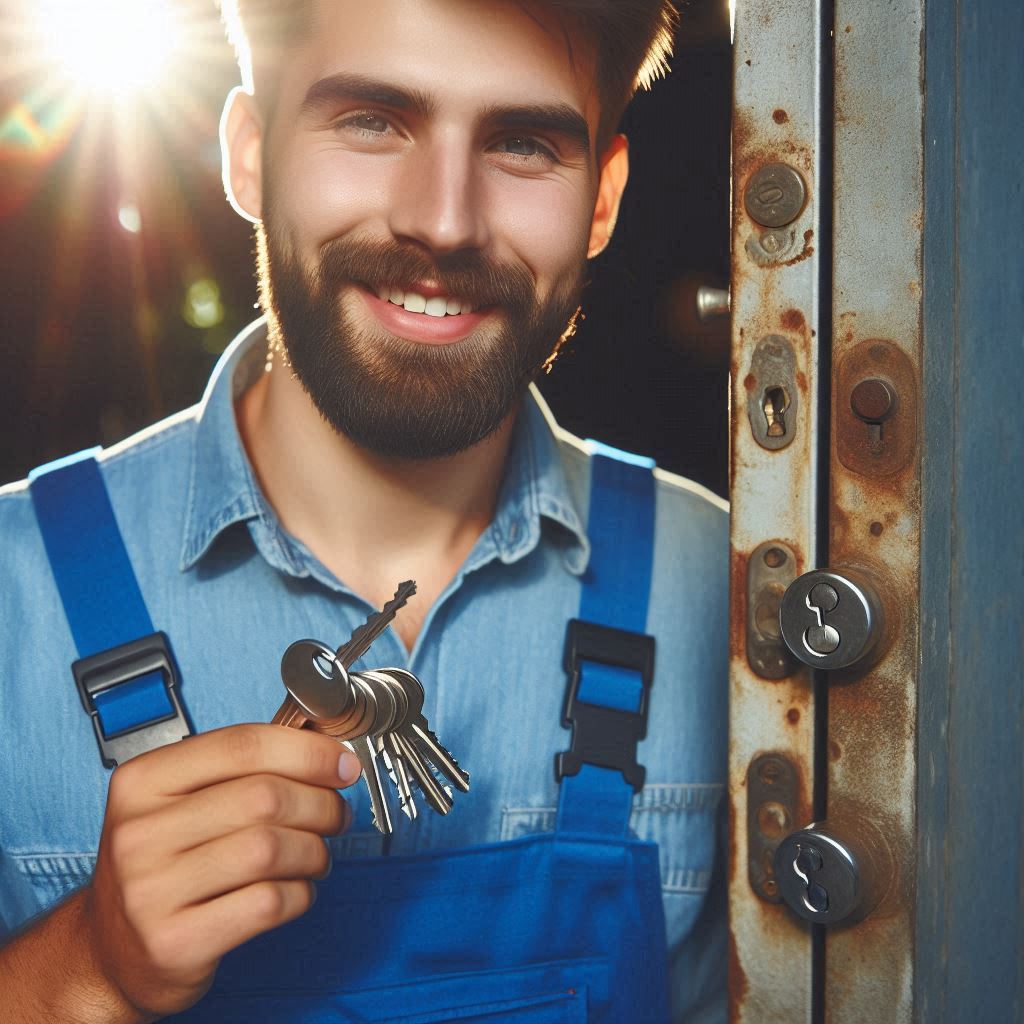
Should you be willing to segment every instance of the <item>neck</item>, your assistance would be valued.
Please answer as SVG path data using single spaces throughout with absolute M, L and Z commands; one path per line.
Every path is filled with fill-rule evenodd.
M 286 529 L 305 544 L 316 557 L 347 586 L 377 608 L 390 598 L 398 581 L 416 579 L 418 594 L 400 614 L 393 625 L 410 651 L 429 608 L 452 579 L 476 541 L 493 518 L 514 416 L 510 416 L 493 436 L 465 451 L 443 459 L 409 461 L 382 457 L 356 445 L 325 422 L 291 371 L 277 362 L 238 401 L 236 412 L 240 432 L 261 488 Z

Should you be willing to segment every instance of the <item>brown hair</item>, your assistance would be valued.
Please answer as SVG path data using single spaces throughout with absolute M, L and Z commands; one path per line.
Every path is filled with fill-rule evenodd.
M 602 109 L 598 140 L 601 147 L 608 142 L 636 89 L 650 87 L 654 80 L 667 73 L 677 16 L 674 0 L 516 0 L 523 7 L 535 6 L 565 18 L 591 41 L 596 48 L 598 85 Z M 273 71 L 285 50 L 303 36 L 309 13 L 309 0 L 220 0 L 231 41 L 236 50 L 246 86 L 254 89 L 258 83 L 264 104 L 273 88 Z

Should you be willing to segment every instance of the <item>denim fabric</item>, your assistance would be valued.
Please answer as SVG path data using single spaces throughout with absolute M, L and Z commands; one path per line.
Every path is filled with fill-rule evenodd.
M 390 847 L 393 855 L 466 847 L 553 830 L 558 796 L 552 761 L 570 737 L 559 721 L 566 680 L 561 665 L 566 620 L 576 615 L 589 549 L 583 522 L 590 492 L 587 446 L 556 427 L 537 392 L 531 393 L 518 420 L 494 519 L 431 610 L 411 653 L 390 630 L 375 643 L 363 666 L 404 665 L 424 679 L 429 720 L 474 779 L 446 819 L 425 812 L 413 823 L 400 819 Z M 313 637 L 337 646 L 372 609 L 283 528 L 260 492 L 236 430 L 232 401 L 260 374 L 264 358 L 265 325 L 258 320 L 224 353 L 201 403 L 104 452 L 100 463 L 154 625 L 169 634 L 183 678 L 180 693 L 199 732 L 242 721 L 268 721 L 283 698 L 278 668 L 283 650 L 296 638 Z M 647 768 L 647 784 L 634 800 L 631 827 L 637 838 L 658 842 L 675 1020 L 723 1020 L 726 947 L 720 820 L 725 808 L 727 704 L 727 519 L 722 501 L 687 481 L 658 470 L 655 552 L 648 630 L 658 641 L 649 728 L 637 756 Z M 0 927 L 13 929 L 87 881 L 95 858 L 108 778 L 67 667 L 77 657 L 23 482 L 0 490 L 0 704 L 5 739 L 0 752 Z M 382 855 L 382 838 L 371 826 L 364 786 L 346 791 L 356 813 L 349 833 L 330 841 L 335 860 Z

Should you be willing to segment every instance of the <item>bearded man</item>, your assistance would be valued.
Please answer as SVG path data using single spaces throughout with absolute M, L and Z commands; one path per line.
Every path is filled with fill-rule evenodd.
M 675 15 L 668 0 L 242 0 L 230 15 L 246 83 L 229 97 L 222 124 L 226 187 L 236 209 L 255 224 L 263 314 L 222 356 L 202 403 L 104 452 L 47 467 L 0 495 L 6 638 L 0 652 L 0 697 L 6 733 L 0 760 L 0 917 L 9 937 L 0 955 L 5 1018 L 24 1022 L 255 1021 L 647 1021 L 724 1019 L 725 925 L 718 837 L 726 754 L 726 519 L 722 505 L 697 486 L 558 430 L 531 383 L 571 331 L 590 260 L 608 244 L 628 173 L 627 143 L 614 129 L 634 89 L 664 69 Z M 408 577 L 419 592 L 374 646 L 372 661 L 408 667 L 425 681 L 429 719 L 473 777 L 447 816 L 422 813 L 384 837 L 373 826 L 359 760 L 326 734 L 268 724 L 283 695 L 276 665 L 298 637 L 343 638 Z M 167 712 L 139 721 L 131 708 L 154 699 Z

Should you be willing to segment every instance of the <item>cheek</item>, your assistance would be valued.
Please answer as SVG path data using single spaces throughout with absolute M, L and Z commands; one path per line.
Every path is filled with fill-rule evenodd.
M 325 243 L 355 229 L 364 227 L 371 231 L 383 221 L 390 189 L 390 169 L 362 155 L 343 151 L 319 151 L 280 162 L 273 190 L 277 220 L 285 219 L 303 250 L 313 253 Z
M 535 277 L 541 297 L 545 297 L 569 268 L 574 269 L 585 259 L 588 246 L 593 202 L 563 181 L 537 181 L 514 179 L 492 188 L 490 200 L 494 212 L 496 232 L 521 261 L 529 267 Z

